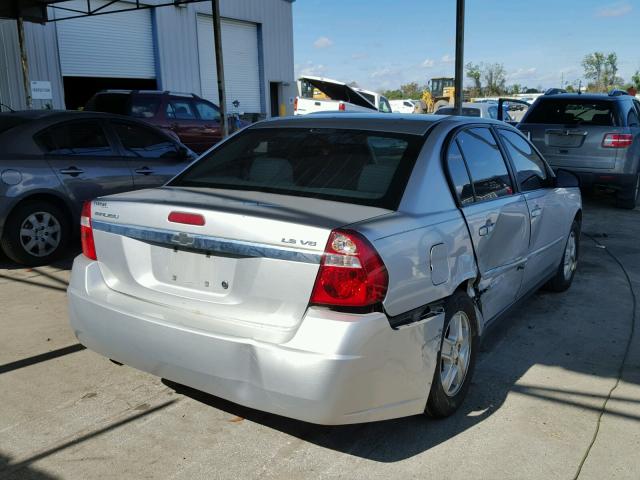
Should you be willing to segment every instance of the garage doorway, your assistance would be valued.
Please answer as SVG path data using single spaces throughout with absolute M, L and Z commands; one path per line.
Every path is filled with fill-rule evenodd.
M 270 111 L 271 117 L 276 117 L 280 116 L 279 111 L 279 106 L 280 102 L 279 95 L 279 82 L 270 82 Z
M 89 77 L 63 77 L 65 104 L 67 109 L 74 110 L 84 106 L 89 99 L 97 92 L 102 90 L 111 89 L 140 90 L 157 90 L 157 83 L 155 79 L 117 78 Z

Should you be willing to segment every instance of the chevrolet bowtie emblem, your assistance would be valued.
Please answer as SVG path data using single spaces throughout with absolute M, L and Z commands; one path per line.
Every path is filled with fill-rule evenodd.
M 191 246 L 193 245 L 195 241 L 195 237 L 186 233 L 182 232 L 176 234 L 171 237 L 171 242 L 183 246 Z

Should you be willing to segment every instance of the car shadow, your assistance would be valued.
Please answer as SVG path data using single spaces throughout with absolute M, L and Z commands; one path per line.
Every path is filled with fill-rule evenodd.
M 629 335 L 632 313 L 631 291 L 622 271 L 590 237 L 603 234 L 606 240 L 613 240 L 611 250 L 621 250 L 630 240 L 615 244 L 616 235 L 600 231 L 620 221 L 628 221 L 636 212 L 613 210 L 606 225 L 591 224 L 585 219 L 585 230 L 592 230 L 582 238 L 580 266 L 571 289 L 561 294 L 539 291 L 498 324 L 490 328 L 482 343 L 474 376 L 468 396 L 459 410 L 448 419 L 436 420 L 421 416 L 364 424 L 340 426 L 319 426 L 259 411 L 165 380 L 165 384 L 181 394 L 201 403 L 226 412 L 233 417 L 232 422 L 247 420 L 328 449 L 375 461 L 387 463 L 400 461 L 424 452 L 472 428 L 496 413 L 510 396 L 527 397 L 539 407 L 559 405 L 579 409 L 581 416 L 586 412 L 599 412 L 608 392 L 584 381 L 584 377 L 606 379 L 611 387 L 617 377 Z M 556 377 L 544 382 L 529 371 L 539 365 L 553 367 L 554 372 L 576 372 L 581 375 Z M 624 418 L 640 425 L 640 417 L 612 407 L 607 409 L 607 414 Z M 614 391 L 612 398 L 619 402 L 640 403 L 640 399 L 618 397 Z M 628 268 L 640 269 L 640 257 L 629 261 Z M 606 204 L 595 207 L 608 210 Z M 640 235 L 640 225 L 633 234 Z

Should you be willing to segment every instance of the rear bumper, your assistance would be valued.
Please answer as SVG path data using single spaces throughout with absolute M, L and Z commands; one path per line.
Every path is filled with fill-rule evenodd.
M 180 311 L 136 299 L 109 289 L 102 278 L 98 264 L 81 256 L 75 259 L 68 293 L 72 328 L 81 344 L 103 355 L 130 366 L 252 408 L 318 424 L 341 424 L 366 422 L 419 414 L 424 410 L 434 372 L 444 314 L 397 330 L 391 329 L 383 313 L 355 315 L 310 308 L 293 338 L 280 345 L 185 328 L 180 325 Z
M 627 174 L 600 172 L 586 171 L 561 167 L 554 167 L 554 171 L 560 168 L 570 171 L 580 178 L 580 188 L 590 188 L 596 186 L 601 186 L 611 188 L 618 190 L 624 190 L 632 188 L 635 184 L 636 176 L 632 174 Z

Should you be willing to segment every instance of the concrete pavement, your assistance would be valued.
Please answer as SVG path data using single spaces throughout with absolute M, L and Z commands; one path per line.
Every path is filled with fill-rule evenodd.
M 331 478 L 360 479 L 461 478 L 572 479 L 591 442 L 605 398 L 615 383 L 630 330 L 632 299 L 624 273 L 604 249 L 583 235 L 579 269 L 573 287 L 564 294 L 539 293 L 490 332 L 483 345 L 470 394 L 458 414 L 441 422 L 417 417 L 377 423 L 339 427 L 321 427 L 255 411 L 162 380 L 124 366 L 120 367 L 78 345 L 68 325 L 65 292 L 69 264 L 26 270 L 0 262 L 0 478 L 21 479 L 152 478 L 156 479 Z M 640 347 L 636 333 L 621 383 L 613 393 L 581 473 L 580 479 L 640 479 Z M 621 260 L 640 293 L 640 210 L 624 211 L 613 208 L 607 200 L 589 199 L 585 210 L 583 231 L 592 236 Z

